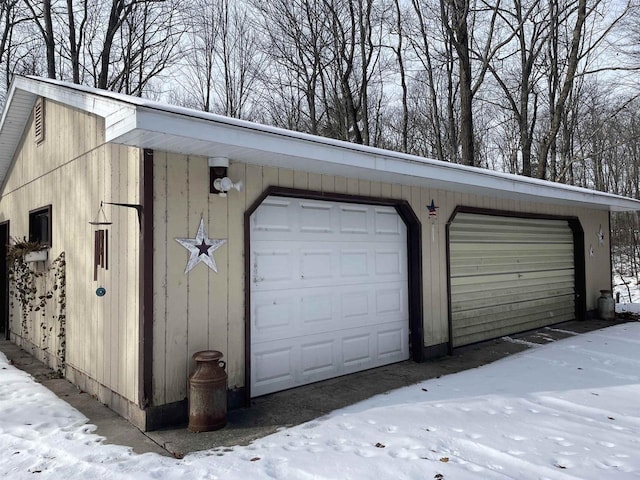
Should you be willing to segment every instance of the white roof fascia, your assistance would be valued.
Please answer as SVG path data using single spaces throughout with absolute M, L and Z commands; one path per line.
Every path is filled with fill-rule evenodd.
M 62 82 L 16 76 L 9 89 L 0 123 L 0 189 L 4 186 L 7 174 L 14 160 L 15 153 L 22 138 L 36 99 L 40 96 L 81 110 L 107 119 L 122 109 L 133 109 L 136 108 L 120 100 L 101 95 L 99 90 L 85 88 L 79 89 Z
M 136 115 L 127 118 L 128 132 L 120 129 L 107 132 L 107 140 L 145 148 L 158 148 L 158 141 L 172 139 L 175 153 L 209 156 L 233 154 L 229 157 L 242 162 L 301 169 L 319 173 L 333 173 L 341 175 L 365 175 L 367 171 L 370 178 L 383 181 L 395 181 L 412 185 L 428 185 L 443 184 L 440 188 L 516 199 L 523 197 L 535 201 L 575 204 L 616 211 L 629 211 L 640 210 L 640 201 L 606 193 L 537 179 L 448 163 L 400 153 L 260 125 L 223 117 L 209 119 L 191 111 L 186 116 L 184 111 L 176 112 L 177 108 L 159 109 L 155 106 L 139 106 Z M 212 147 L 203 151 L 203 145 Z
M 122 100 L 117 100 L 100 94 L 100 90 L 94 89 L 95 92 L 74 88 L 62 82 L 44 81 L 35 78 L 17 77 L 14 82 L 16 88 L 28 91 L 37 96 L 41 96 L 46 98 L 105 118 L 123 106 Z
M 250 122 L 106 91 L 49 79 L 16 77 L 8 95 L 0 126 L 0 180 L 2 184 L 9 166 L 6 153 L 13 155 L 21 138 L 35 99 L 39 95 L 105 118 L 106 141 L 144 148 L 150 148 L 189 155 L 212 156 L 227 156 L 231 159 L 248 163 L 334 174 L 382 181 L 516 199 L 587 206 L 614 211 L 640 211 L 640 201 L 620 196 L 552 182 L 439 161 Z
M 35 102 L 36 97 L 21 90 L 17 90 L 13 83 L 7 93 L 5 106 L 0 121 L 0 190 L 4 187 L 6 176 L 11 166 L 18 145 L 21 140 Z

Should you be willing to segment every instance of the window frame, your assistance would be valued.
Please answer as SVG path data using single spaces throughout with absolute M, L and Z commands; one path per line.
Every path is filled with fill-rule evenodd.
M 35 209 L 29 211 L 29 242 L 37 242 L 41 243 L 49 248 L 52 246 L 52 206 L 50 203 L 49 205 Z M 46 242 L 42 239 L 41 224 L 36 221 L 44 215 L 46 216 L 47 220 L 46 232 L 47 238 Z

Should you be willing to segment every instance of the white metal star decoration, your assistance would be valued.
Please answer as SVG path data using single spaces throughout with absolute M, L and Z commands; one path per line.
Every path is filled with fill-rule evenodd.
M 226 243 L 226 240 L 220 239 L 210 239 L 206 234 L 203 217 L 201 219 L 195 239 L 185 238 L 174 239 L 190 252 L 190 256 L 184 272 L 186 274 L 199 263 L 203 262 L 211 269 L 217 273 L 217 266 L 213 257 L 213 252 Z

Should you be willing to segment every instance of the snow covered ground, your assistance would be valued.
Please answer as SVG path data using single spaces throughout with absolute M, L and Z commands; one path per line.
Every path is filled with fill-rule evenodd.
M 640 322 L 632 322 L 540 346 L 483 367 L 443 377 L 381 395 L 306 424 L 281 431 L 245 447 L 199 452 L 178 460 L 152 454 L 136 455 L 123 446 L 103 445 L 83 416 L 25 374 L 9 365 L 0 353 L 0 477 L 11 479 L 252 479 L 421 479 L 640 479 Z
M 618 293 L 620 300 L 616 307 L 616 311 L 628 311 L 635 312 L 640 311 L 640 287 L 638 284 L 638 278 L 631 276 L 623 276 L 617 273 L 615 273 L 613 277 L 613 295 L 615 299 Z

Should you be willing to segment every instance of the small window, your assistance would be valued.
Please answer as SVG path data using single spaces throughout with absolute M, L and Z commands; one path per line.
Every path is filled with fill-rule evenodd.
M 45 135 L 44 112 L 44 101 L 42 97 L 39 97 L 36 101 L 34 108 L 34 135 L 35 143 L 39 145 L 44 142 Z
M 50 247 L 52 243 L 52 227 L 51 216 L 52 208 L 50 204 L 49 206 L 30 211 L 29 216 L 29 241 L 42 243 Z

